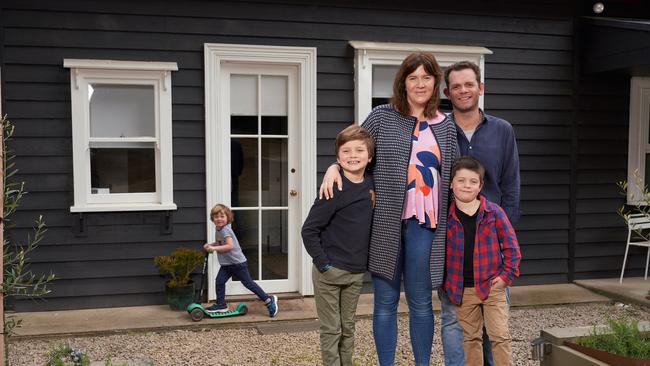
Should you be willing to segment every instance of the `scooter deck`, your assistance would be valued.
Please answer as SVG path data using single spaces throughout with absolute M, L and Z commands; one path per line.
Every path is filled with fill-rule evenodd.
M 209 311 L 200 304 L 194 303 L 188 306 L 187 309 L 188 312 L 193 321 L 199 321 L 205 317 L 214 318 L 221 318 L 233 316 L 238 316 L 247 314 L 248 310 L 246 303 L 240 303 L 236 306 L 234 310 L 230 310 L 226 312 Z
M 230 310 L 226 312 L 220 312 L 205 310 L 205 313 L 208 317 L 213 318 L 220 318 L 233 316 L 244 315 L 240 311 L 236 310 Z

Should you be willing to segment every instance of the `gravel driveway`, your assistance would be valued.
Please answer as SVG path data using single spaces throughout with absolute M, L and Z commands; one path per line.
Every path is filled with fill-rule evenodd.
M 46 352 L 56 345 L 67 342 L 71 347 L 85 351 L 93 361 L 113 360 L 113 365 L 121 365 L 126 359 L 130 365 L 320 365 L 318 331 L 313 331 L 260 335 L 255 328 L 241 329 L 207 329 L 200 331 L 179 331 L 138 333 L 104 336 L 46 340 L 27 340 L 10 342 L 10 365 L 44 365 Z M 511 311 L 510 326 L 513 338 L 514 364 L 520 366 L 539 365 L 530 359 L 530 340 L 537 337 L 542 328 L 570 326 L 587 326 L 604 322 L 607 317 L 618 318 L 628 316 L 640 320 L 650 320 L 650 309 L 618 304 L 601 304 L 589 304 L 523 308 L 516 308 Z M 377 365 L 370 319 L 359 319 L 357 323 L 355 359 L 356 365 Z M 408 316 L 399 317 L 399 332 L 396 360 L 397 365 L 413 365 L 408 334 Z M 439 317 L 436 313 L 436 333 L 434 339 L 432 365 L 442 365 L 442 349 L 439 330 Z M 105 362 L 97 362 L 98 366 Z

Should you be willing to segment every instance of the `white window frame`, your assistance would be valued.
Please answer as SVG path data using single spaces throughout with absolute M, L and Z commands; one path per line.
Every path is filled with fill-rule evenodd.
M 164 210 L 174 210 L 178 207 L 173 203 L 173 172 L 171 98 L 171 71 L 179 70 L 177 64 L 172 62 L 123 61 L 80 59 L 64 59 L 64 67 L 70 69 L 73 154 L 74 204 L 70 209 L 71 212 L 145 211 Z M 151 85 L 154 90 L 155 137 L 107 138 L 90 138 L 88 86 L 93 83 L 124 85 Z M 156 192 L 149 193 L 91 194 L 90 153 L 91 144 L 106 146 L 115 145 L 122 146 L 125 142 L 142 143 L 152 143 L 155 147 Z
M 650 116 L 650 77 L 632 77 L 630 85 L 629 136 L 628 159 L 628 178 L 627 203 L 631 205 L 646 205 L 643 195 L 643 188 L 649 183 L 645 179 L 646 154 L 650 154 L 650 142 L 649 144 L 650 128 L 649 124 Z
M 455 62 L 467 60 L 475 63 L 481 68 L 481 82 L 484 82 L 485 68 L 484 55 L 494 53 L 488 49 L 483 47 L 401 43 L 389 43 L 358 41 L 350 41 L 349 43 L 355 50 L 355 114 L 357 123 L 362 123 L 372 109 L 372 65 L 400 65 L 406 56 L 415 51 L 425 51 L 432 52 L 441 67 L 447 67 Z M 479 106 L 483 109 L 483 95 L 479 99 Z

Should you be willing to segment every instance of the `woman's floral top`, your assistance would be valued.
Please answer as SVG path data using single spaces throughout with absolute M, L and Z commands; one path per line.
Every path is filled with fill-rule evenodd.
M 412 144 L 411 155 L 408 170 L 405 203 L 401 219 L 408 219 L 415 216 L 424 227 L 436 228 L 438 220 L 438 212 L 440 185 L 441 154 L 438 144 L 430 126 L 444 121 L 444 115 L 439 112 L 433 119 L 418 122 L 412 136 Z

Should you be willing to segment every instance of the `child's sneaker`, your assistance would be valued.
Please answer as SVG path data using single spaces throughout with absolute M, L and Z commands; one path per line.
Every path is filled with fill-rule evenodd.
M 215 303 L 215 304 L 212 305 L 206 308 L 206 311 L 213 312 L 228 312 L 229 310 L 228 306 L 224 304 L 225 305 L 219 305 Z
M 278 299 L 276 295 L 271 295 L 271 297 L 267 301 L 266 305 L 268 309 L 270 317 L 274 317 L 278 312 Z

